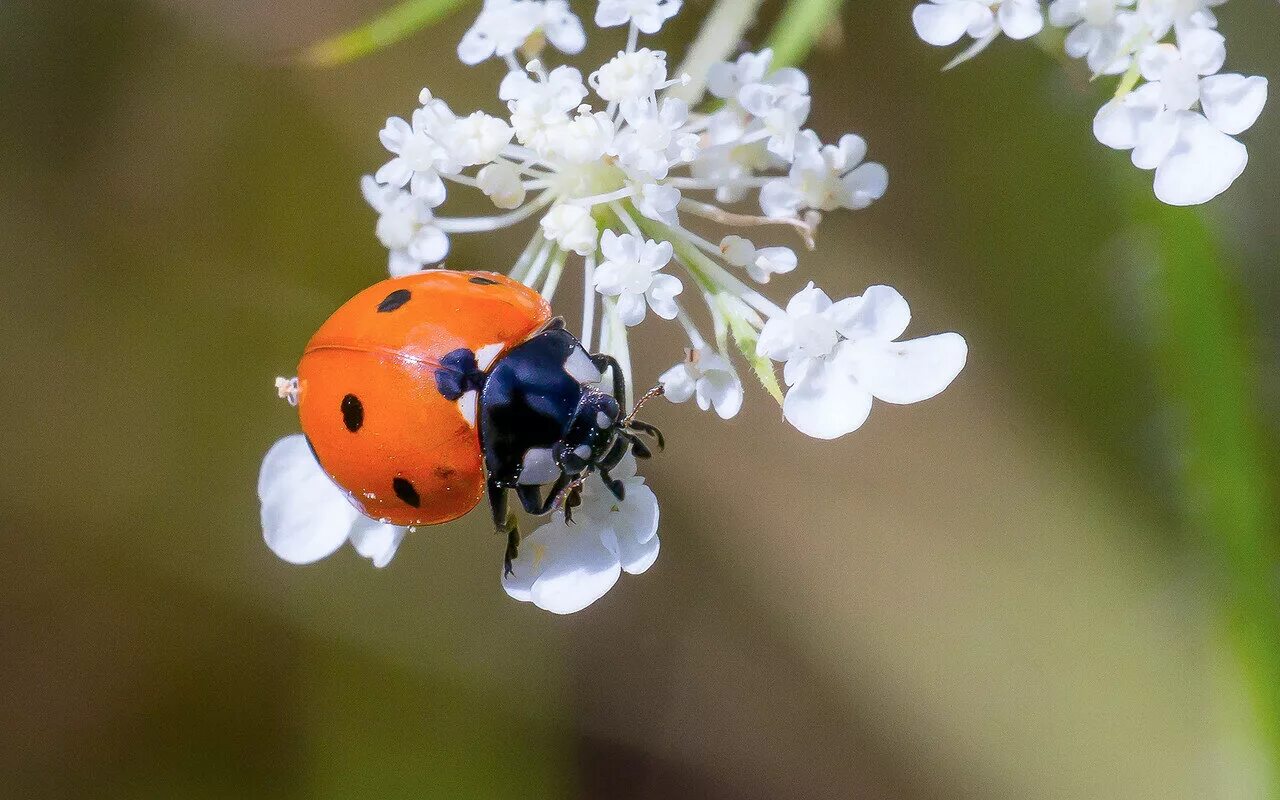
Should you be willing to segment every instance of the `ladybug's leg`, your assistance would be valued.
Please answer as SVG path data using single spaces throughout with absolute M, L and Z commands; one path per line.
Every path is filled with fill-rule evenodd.
M 602 479 L 613 495 L 620 501 L 625 499 L 625 487 L 621 480 L 615 479 L 609 475 L 609 471 L 617 466 L 625 456 L 628 446 L 627 440 L 619 439 L 604 457 L 597 466 Z
M 507 535 L 507 544 L 504 559 L 504 575 L 509 576 L 513 574 L 512 563 L 517 556 L 520 537 L 517 518 L 508 506 L 508 490 L 491 479 L 488 482 L 488 492 L 495 528 L 498 533 Z
M 665 448 L 665 440 L 663 434 L 657 427 L 639 420 L 632 419 L 628 424 L 629 429 L 654 437 L 655 438 L 659 452 Z
M 637 436 L 628 432 L 622 432 L 621 434 L 630 445 L 632 452 L 637 458 L 644 459 L 648 459 L 652 458 L 652 453 L 648 446 Z
M 621 404 L 626 403 L 626 381 L 618 361 L 612 355 L 602 354 L 595 354 L 590 357 L 593 365 L 602 373 L 607 369 L 611 370 L 614 398 Z
M 517 495 L 525 511 L 531 514 L 539 516 L 549 513 L 554 507 L 560 495 L 572 481 L 571 477 L 562 472 L 551 487 L 545 498 L 542 496 L 541 487 L 536 485 L 520 485 L 516 487 Z

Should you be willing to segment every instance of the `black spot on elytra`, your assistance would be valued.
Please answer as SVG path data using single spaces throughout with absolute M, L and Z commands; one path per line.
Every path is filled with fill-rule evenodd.
M 358 397 L 353 394 L 348 394 L 343 397 L 340 405 L 341 411 L 345 425 L 349 431 L 354 432 L 358 431 L 362 426 L 364 418 L 364 410 L 361 402 Z
M 411 292 L 406 289 L 399 289 L 390 293 L 377 307 L 377 312 L 390 312 L 399 308 L 409 301 L 411 297 Z
M 405 503 L 416 508 L 420 506 L 420 498 L 413 484 L 408 480 L 402 477 L 396 477 L 393 481 L 393 488 L 396 495 Z
M 487 278 L 479 276 L 474 276 L 469 279 L 469 283 L 480 285 L 497 285 L 497 281 Z

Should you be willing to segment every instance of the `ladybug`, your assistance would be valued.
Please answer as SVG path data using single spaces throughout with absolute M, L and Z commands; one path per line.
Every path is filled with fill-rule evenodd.
M 662 433 L 619 408 L 626 391 L 622 372 L 613 356 L 589 353 L 537 292 L 499 273 L 429 270 L 375 284 L 341 306 L 309 340 L 298 366 L 297 404 L 303 431 L 319 464 L 362 514 L 402 526 L 434 525 L 457 519 L 474 508 L 487 488 L 495 529 L 506 536 L 505 571 L 518 553 L 519 527 L 508 503 L 508 490 L 514 489 L 521 506 L 530 514 L 545 515 L 561 504 L 569 521 L 583 480 L 595 470 L 620 501 L 624 484 L 608 475 L 629 450 L 646 459 L 653 453 L 637 434 L 652 436 L 660 450 Z M 606 369 L 612 373 L 612 393 L 598 388 Z

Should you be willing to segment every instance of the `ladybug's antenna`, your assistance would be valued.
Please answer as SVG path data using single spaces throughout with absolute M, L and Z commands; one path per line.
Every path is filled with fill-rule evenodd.
M 645 404 L 654 399 L 665 394 L 665 388 L 662 384 L 658 384 L 647 392 L 638 400 L 633 408 L 627 416 L 622 419 L 620 423 L 623 427 L 627 427 L 631 426 L 640 410 Z

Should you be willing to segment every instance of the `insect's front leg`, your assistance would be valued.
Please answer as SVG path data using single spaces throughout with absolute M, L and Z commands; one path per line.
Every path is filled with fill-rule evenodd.
M 624 438 L 619 438 L 601 460 L 598 467 L 602 480 L 613 495 L 620 501 L 625 500 L 625 487 L 622 481 L 611 477 L 609 471 L 616 467 L 626 455 L 629 442 Z
M 493 520 L 497 533 L 507 535 L 507 543 L 504 558 L 504 577 L 513 575 L 512 563 L 517 556 L 520 539 L 518 520 L 514 512 L 509 509 L 508 498 L 508 490 L 490 477 L 487 482 L 487 487 Z
M 526 512 L 539 516 L 549 513 L 554 507 L 560 495 L 571 482 L 573 478 L 562 472 L 553 484 L 545 497 L 543 497 L 541 487 L 536 485 L 520 485 L 516 487 L 517 496 Z

